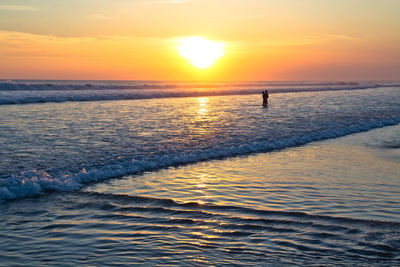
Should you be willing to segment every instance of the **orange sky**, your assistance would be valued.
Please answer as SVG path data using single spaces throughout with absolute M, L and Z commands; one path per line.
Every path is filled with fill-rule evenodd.
M 1 0 L 0 8 L 0 78 L 51 79 L 128 79 L 151 80 L 363 80 L 400 80 L 400 1 L 396 0 L 282 0 L 278 1 L 266 0 L 70 0 Z M 180 56 L 177 49 L 179 37 L 203 36 L 209 39 L 225 43 L 225 55 L 213 67 L 203 70 L 196 69 Z

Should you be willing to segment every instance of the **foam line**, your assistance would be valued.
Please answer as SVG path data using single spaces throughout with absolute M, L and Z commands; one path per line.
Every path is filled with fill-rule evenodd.
M 239 146 L 214 148 L 201 151 L 196 151 L 189 153 L 178 153 L 166 155 L 159 155 L 139 160 L 130 159 L 117 165 L 107 165 L 100 169 L 84 170 L 75 174 L 65 174 L 60 176 L 54 177 L 45 172 L 32 170 L 0 180 L 0 202 L 7 200 L 19 198 L 35 196 L 51 191 L 71 191 L 79 189 L 88 183 L 96 182 L 112 178 L 119 177 L 130 174 L 137 174 L 146 171 L 155 171 L 166 167 L 177 166 L 215 159 L 220 159 L 237 156 L 265 152 L 303 145 L 314 141 L 318 141 L 366 131 L 377 128 L 399 124 L 400 118 L 396 117 L 366 122 L 362 122 L 346 127 L 307 133 L 302 135 L 268 141 L 264 141 L 250 142 Z

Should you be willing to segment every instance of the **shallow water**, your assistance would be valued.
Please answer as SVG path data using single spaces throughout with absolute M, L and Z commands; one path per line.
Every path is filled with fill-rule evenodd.
M 104 265 L 108 266 L 132 264 L 149 265 L 186 265 L 193 266 L 216 265 L 220 266 L 255 265 L 309 265 L 394 266 L 400 264 L 400 180 L 398 174 L 400 170 L 400 151 L 396 148 L 388 148 L 387 144 L 398 144 L 400 126 L 396 125 L 280 151 L 199 163 L 126 177 L 88 186 L 77 192 L 54 193 L 35 198 L 28 198 L 6 202 L 0 205 L 0 211 L 4 219 L 0 223 L 2 231 L 0 239 L 2 254 L 0 265 L 28 262 L 34 265 Z
M 396 87 L 381 87 L 372 89 L 308 92 L 272 93 L 268 108 L 261 108 L 261 95 L 241 95 L 131 100 L 0 105 L 0 236 L 0 265 L 82 265 L 116 265 L 120 264 L 167 265 L 306 265 L 400 265 L 400 259 L 400 125 L 400 90 Z
M 1 206 L 1 213 L 8 218 L 0 223 L 2 230 L 1 239 L 2 243 L 0 264 L 6 266 L 13 264 L 52 265 L 116 265 L 120 264 L 175 265 L 260 265 L 271 264 L 350 265 L 354 266 L 379 265 L 393 266 L 399 264 L 399 224 L 307 215 L 303 213 L 274 212 L 224 205 L 203 205 L 192 203 L 180 204 L 170 200 L 129 196 L 85 193 L 76 192 L 52 194 L 40 198 L 19 200 Z
M 337 216 L 368 220 L 382 220 L 400 223 L 400 150 L 396 148 L 387 148 L 385 144 L 394 144 L 400 141 L 400 125 L 372 130 L 366 133 L 352 135 L 328 141 L 312 143 L 304 146 L 278 151 L 228 159 L 204 162 L 192 165 L 150 172 L 140 175 L 129 176 L 85 188 L 85 191 L 91 192 L 172 199 L 180 203 L 190 202 L 238 206 L 245 208 L 294 212 L 304 212 L 308 214 Z
M 63 191 L 81 188 L 85 183 L 178 165 L 225 157 L 229 157 L 292 147 L 315 141 L 342 136 L 379 127 L 398 124 L 400 120 L 400 91 L 397 87 L 359 90 L 271 94 L 270 106 L 264 109 L 260 107 L 261 101 L 259 95 L 175 98 L 139 100 L 52 103 L 21 105 L 0 105 L 1 130 L 0 135 L 0 200 L 17 198 L 34 195 L 51 190 Z

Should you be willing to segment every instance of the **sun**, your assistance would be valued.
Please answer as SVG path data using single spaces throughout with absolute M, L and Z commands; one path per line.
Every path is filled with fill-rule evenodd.
M 178 48 L 180 55 L 185 58 L 194 66 L 201 69 L 205 69 L 210 67 L 214 65 L 218 59 L 225 55 L 225 45 L 223 42 L 219 42 L 211 41 L 203 37 L 199 36 L 194 36 L 181 39 Z

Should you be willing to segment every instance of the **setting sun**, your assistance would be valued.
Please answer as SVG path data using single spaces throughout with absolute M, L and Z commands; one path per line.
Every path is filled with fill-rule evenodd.
M 218 59 L 222 57 L 225 53 L 224 47 L 224 43 L 220 42 L 210 41 L 203 37 L 188 37 L 181 40 L 178 49 L 181 56 L 185 58 L 194 66 L 198 68 L 203 69 L 208 68 L 214 65 Z

